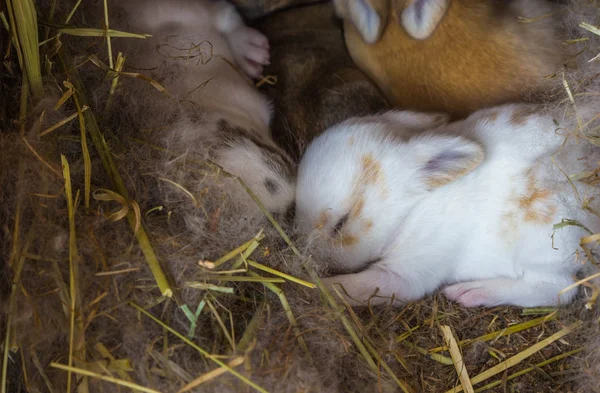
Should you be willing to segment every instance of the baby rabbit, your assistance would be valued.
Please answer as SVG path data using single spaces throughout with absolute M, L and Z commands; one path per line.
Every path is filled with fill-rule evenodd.
M 269 63 L 269 46 L 266 37 L 256 30 L 246 26 L 233 6 L 225 1 L 185 0 L 129 0 L 121 5 L 125 8 L 127 25 L 122 28 L 132 32 L 147 33 L 153 36 L 144 40 L 122 39 L 117 42 L 127 57 L 128 67 L 138 70 L 161 84 L 176 102 L 175 114 L 164 114 L 168 99 L 154 91 L 158 98 L 139 95 L 138 99 L 145 99 L 144 105 L 151 118 L 164 118 L 167 142 L 179 149 L 190 150 L 199 149 L 200 137 L 214 141 L 209 158 L 230 172 L 242 178 L 271 212 L 284 212 L 292 205 L 295 191 L 295 164 L 286 152 L 279 148 L 272 140 L 269 128 L 271 114 L 270 103 L 256 89 L 246 75 L 255 78 L 260 77 L 264 65 Z
M 532 307 L 569 302 L 577 291 L 572 289 L 558 296 L 561 290 L 573 283 L 573 275 L 581 266 L 574 254 L 585 231 L 576 225 L 553 230 L 553 225 L 563 218 L 575 219 L 594 232 L 600 229 L 599 217 L 583 214 L 564 174 L 551 163 L 550 157 L 564 141 L 551 117 L 535 106 L 521 104 L 502 106 L 478 111 L 465 120 L 448 124 L 444 115 L 399 111 L 371 117 L 351 119 L 332 128 L 314 140 L 307 150 L 299 166 L 296 200 L 296 218 L 301 231 L 309 234 L 311 244 L 329 251 L 333 260 L 333 268 L 347 273 L 325 279 L 328 286 L 341 283 L 352 305 L 385 303 L 391 296 L 401 301 L 416 300 L 444 285 L 444 295 L 468 307 L 506 304 Z M 569 162 L 580 164 L 584 153 L 569 145 Z
M 354 64 L 345 47 L 340 25 L 331 2 L 322 3 L 307 6 L 295 7 L 278 12 L 261 20 L 258 26 L 269 39 L 271 64 L 266 67 L 266 74 L 277 76 L 277 83 L 272 87 L 264 83 L 263 88 L 274 103 L 274 114 L 272 122 L 273 138 L 295 158 L 299 158 L 306 148 L 310 140 L 332 126 L 350 117 L 367 115 L 390 109 L 386 99 L 372 81 Z
M 563 58 L 559 42 L 555 7 L 546 0 L 514 0 L 504 1 L 482 0 L 363 0 L 334 0 L 337 12 L 344 20 L 344 31 L 347 48 L 356 64 L 372 78 L 394 106 L 403 109 L 446 112 L 455 117 L 463 117 L 480 108 L 534 98 L 535 94 L 545 90 L 545 77 L 557 72 Z

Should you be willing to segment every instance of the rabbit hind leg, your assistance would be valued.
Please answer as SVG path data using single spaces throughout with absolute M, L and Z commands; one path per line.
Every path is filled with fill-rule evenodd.
M 549 306 L 569 303 L 577 293 L 576 288 L 561 292 L 573 282 L 571 279 L 559 279 L 551 281 L 538 281 L 534 282 L 522 279 L 500 278 L 489 279 L 457 283 L 444 287 L 443 292 L 446 297 L 457 302 L 466 307 L 474 307 L 483 306 L 490 307 L 500 305 L 513 305 L 526 307 Z

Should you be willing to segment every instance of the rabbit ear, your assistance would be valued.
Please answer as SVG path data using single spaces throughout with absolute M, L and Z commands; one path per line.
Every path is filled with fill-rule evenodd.
M 420 166 L 418 169 L 427 189 L 432 190 L 457 180 L 477 168 L 483 160 L 484 156 L 484 151 L 481 145 L 477 143 L 461 137 L 432 135 L 415 138 L 411 143 Z
M 444 15 L 448 7 L 450 0 L 411 0 L 408 5 L 404 10 L 401 16 L 401 23 L 409 35 L 416 39 L 422 40 L 427 38 L 432 34 Z
M 388 0 L 334 0 L 334 2 L 338 15 L 351 21 L 357 29 L 365 42 L 371 44 L 376 42 L 380 37 L 384 29 L 387 22 L 387 17 L 389 10 Z

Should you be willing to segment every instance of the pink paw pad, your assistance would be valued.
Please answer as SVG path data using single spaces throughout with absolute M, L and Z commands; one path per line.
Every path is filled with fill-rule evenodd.
M 470 285 L 467 283 L 460 283 L 458 284 L 451 285 L 443 289 L 444 295 L 449 299 L 457 302 L 465 307 L 475 307 L 492 305 L 487 292 L 485 288 Z

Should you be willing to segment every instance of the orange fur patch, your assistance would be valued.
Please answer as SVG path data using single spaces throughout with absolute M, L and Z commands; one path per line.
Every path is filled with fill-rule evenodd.
M 536 108 L 528 105 L 519 107 L 515 109 L 511 115 L 510 122 L 514 125 L 523 125 L 527 122 L 528 118 L 535 114 Z
M 527 182 L 524 192 L 519 192 L 513 191 L 514 194 L 508 202 L 509 210 L 503 214 L 501 234 L 510 244 L 518 239 L 520 226 L 521 224 L 548 225 L 552 224 L 558 208 L 552 200 L 552 191 L 539 187 L 534 171 L 530 170 L 527 174 Z
M 359 182 L 365 185 L 376 184 L 381 181 L 382 175 L 381 164 L 377 161 L 374 158 L 371 154 L 366 154 L 362 159 L 362 170 Z
M 359 197 L 353 204 L 350 212 L 350 216 L 351 218 L 355 218 L 359 217 L 365 204 L 365 201 L 363 197 Z
M 356 244 L 359 242 L 359 238 L 357 236 L 344 234 L 343 233 L 338 236 L 330 239 L 330 242 L 335 245 L 345 247 L 351 246 Z
M 490 111 L 490 113 L 486 115 L 486 119 L 490 122 L 494 122 L 498 119 L 499 115 L 499 112 L 494 110 L 495 111 Z
M 524 220 L 527 222 L 545 224 L 551 224 L 554 216 L 557 210 L 557 206 L 552 203 L 551 199 L 552 193 L 548 190 L 537 187 L 535 175 L 531 171 L 528 175 L 528 181 L 526 193 L 518 199 L 518 205 L 520 210 L 524 212 Z

